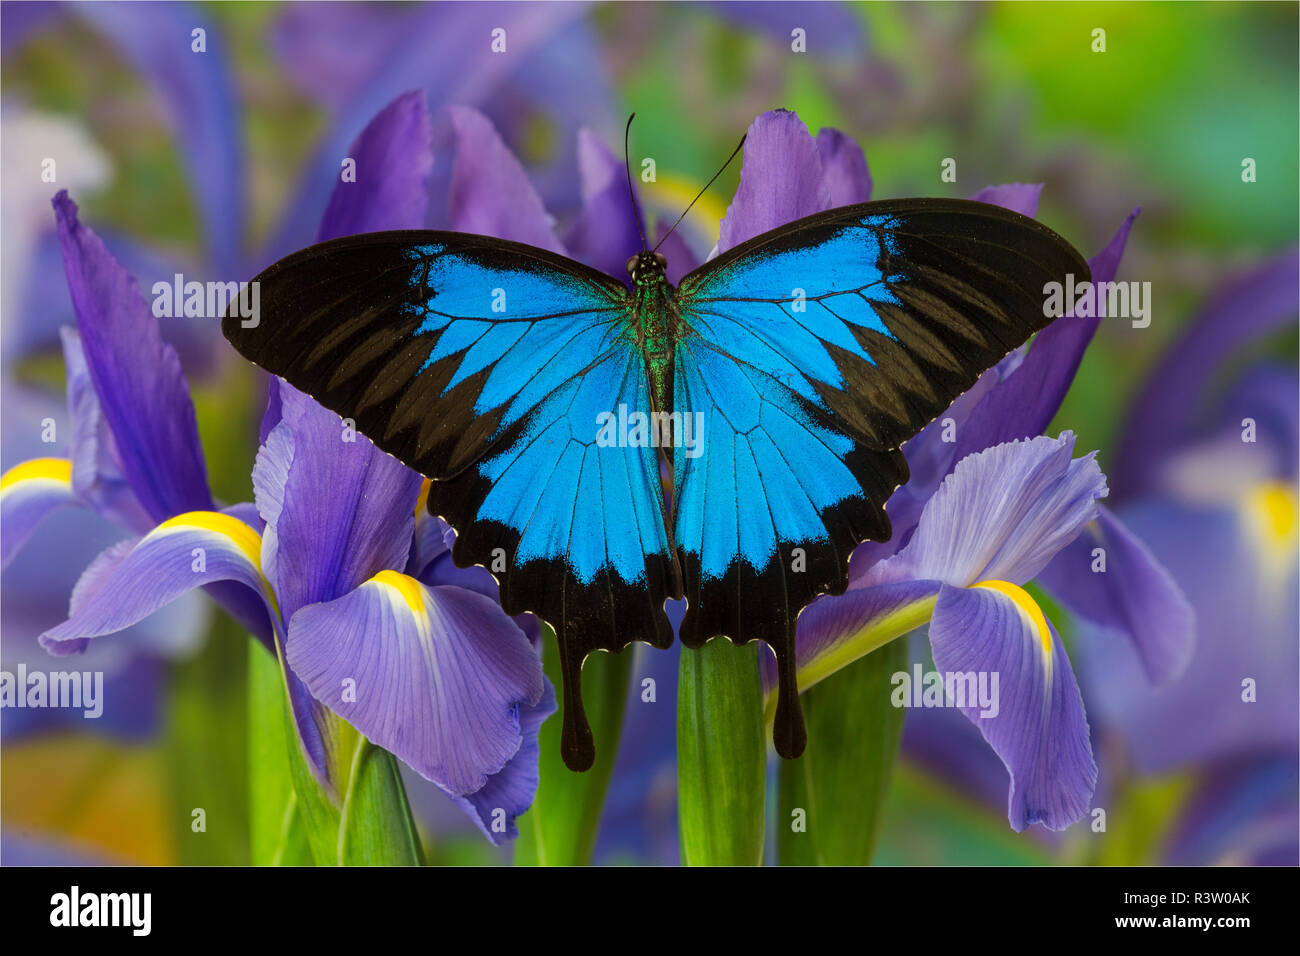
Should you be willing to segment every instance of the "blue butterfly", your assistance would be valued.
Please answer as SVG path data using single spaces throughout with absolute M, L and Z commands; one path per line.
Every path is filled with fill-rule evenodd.
M 242 354 L 354 422 L 374 443 L 432 480 L 427 505 L 458 532 L 452 558 L 493 570 L 507 613 L 533 612 L 554 627 L 561 654 L 564 691 L 563 757 L 574 770 L 591 766 L 595 749 L 581 703 L 581 662 L 594 649 L 617 651 L 636 640 L 666 649 L 674 636 L 663 606 L 669 597 L 689 601 L 679 637 L 690 648 L 721 634 L 740 644 L 760 638 L 774 650 L 780 674 L 774 741 L 783 757 L 798 756 L 806 742 L 795 677 L 795 628 L 800 610 L 820 594 L 843 592 L 854 546 L 892 534 L 883 504 L 908 475 L 900 445 L 938 415 L 984 371 L 1049 322 L 1041 292 L 1047 282 L 1089 278 L 1087 263 L 1067 242 L 1039 223 L 998 207 L 960 200 L 910 199 L 833 208 L 748 240 L 670 285 L 663 255 L 645 251 L 628 261 L 630 285 L 549 251 L 483 236 L 433 231 L 379 232 L 328 241 L 293 254 L 259 274 L 263 321 L 248 329 L 237 313 L 226 317 L 223 332 Z

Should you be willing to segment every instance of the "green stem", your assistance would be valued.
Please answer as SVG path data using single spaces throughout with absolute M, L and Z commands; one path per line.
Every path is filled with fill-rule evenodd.
M 738 647 L 719 637 L 697 650 L 682 650 L 678 696 L 678 765 L 679 815 L 683 862 L 689 865 L 762 865 L 764 852 L 766 747 L 757 644 Z
M 801 696 L 808 729 L 808 745 L 800 759 L 781 763 L 777 831 L 779 858 L 782 865 L 867 865 L 871 860 L 900 745 L 904 712 L 891 704 L 892 675 L 908 666 L 907 642 L 893 641 L 839 671 Z
M 582 670 L 583 696 L 597 749 L 595 764 L 583 774 L 570 771 L 562 762 L 560 736 L 563 717 L 562 710 L 547 719 L 540 732 L 539 788 L 531 808 L 519 820 L 520 835 L 516 845 L 514 864 L 556 866 L 585 865 L 591 861 L 603 808 L 618 752 L 636 650 L 629 648 L 618 654 L 596 653 L 588 657 Z M 543 635 L 545 672 L 558 688 L 560 679 L 560 662 L 555 638 L 549 632 Z

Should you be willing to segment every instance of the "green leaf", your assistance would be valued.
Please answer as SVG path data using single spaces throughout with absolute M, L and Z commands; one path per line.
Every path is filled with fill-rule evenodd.
M 374 745 L 358 734 L 355 753 L 342 810 L 339 855 L 341 862 L 348 865 L 400 865 L 419 866 L 423 863 L 420 841 L 400 776 L 398 761 L 391 753 Z
M 596 762 L 586 773 L 574 773 L 565 766 L 560 754 L 560 735 L 563 717 L 562 707 L 543 724 L 540 734 L 539 787 L 532 807 L 519 820 L 520 835 L 516 847 L 514 865 L 589 865 L 619 747 L 634 653 L 630 648 L 617 654 L 597 653 L 588 657 L 582 670 L 583 697 L 596 746 Z M 547 675 L 557 687 L 560 683 L 560 661 L 554 636 L 548 627 L 543 635 L 544 664 Z
M 313 774 L 303 754 L 290 715 L 282 665 L 259 645 L 250 656 L 250 770 L 255 774 L 250 786 L 253 801 L 254 860 L 264 864 L 303 864 L 421 865 L 421 846 L 394 757 L 370 743 L 343 719 L 327 711 L 323 718 L 331 779 L 337 782 L 338 793 L 330 792 Z
M 248 736 L 251 860 L 254 865 L 311 865 L 313 859 L 300 806 L 294 788 L 288 756 L 290 743 L 297 744 L 286 731 L 283 686 L 278 662 L 256 641 L 249 650 L 248 675 Z
M 802 695 L 809 742 L 802 757 L 781 764 L 777 824 L 779 861 L 783 865 L 869 865 L 901 740 L 904 711 L 891 705 L 891 675 L 907 667 L 907 641 L 896 639 L 830 676 Z
M 766 748 L 757 643 L 739 647 L 719 637 L 697 650 L 682 650 L 678 696 L 678 752 L 679 818 L 683 860 L 687 865 L 762 865 L 764 852 Z

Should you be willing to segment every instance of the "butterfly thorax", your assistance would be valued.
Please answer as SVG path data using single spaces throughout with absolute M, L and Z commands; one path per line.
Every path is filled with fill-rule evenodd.
M 643 253 L 628 264 L 634 287 L 633 298 L 634 302 L 633 317 L 637 343 L 646 359 L 653 411 L 672 411 L 674 349 L 682 331 L 682 320 L 676 304 L 673 287 L 667 278 L 662 257 L 651 253 Z

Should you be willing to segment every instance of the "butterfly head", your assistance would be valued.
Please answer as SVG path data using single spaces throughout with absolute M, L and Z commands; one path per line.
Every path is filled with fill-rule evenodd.
M 628 259 L 626 266 L 627 271 L 634 283 L 652 282 L 663 279 L 666 275 L 667 261 L 663 254 L 656 252 L 641 252 Z

